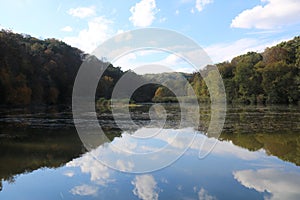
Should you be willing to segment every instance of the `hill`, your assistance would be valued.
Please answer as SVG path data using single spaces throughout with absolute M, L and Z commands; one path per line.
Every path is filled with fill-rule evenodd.
M 252 52 L 236 57 L 230 62 L 227 62 L 216 64 L 223 78 L 227 95 L 227 100 L 230 102 L 261 103 L 298 103 L 300 99 L 300 38 L 299 36 L 289 41 L 283 42 L 275 46 L 265 49 L 265 51 L 261 53 Z
M 11 31 L 2 30 L 0 33 L 0 105 L 11 106 L 38 105 L 57 105 L 59 104 L 70 105 L 72 96 L 72 88 L 78 69 L 84 60 L 93 59 L 93 57 L 84 53 L 80 50 L 72 47 L 61 41 L 53 39 L 40 40 L 28 35 L 12 33 Z M 273 47 L 267 48 L 263 53 L 251 52 L 235 57 L 229 62 L 218 63 L 217 66 L 223 79 L 227 95 L 228 103 L 298 103 L 300 96 L 300 37 L 298 36 L 292 40 L 281 43 Z M 177 77 L 184 77 L 189 81 L 199 99 L 209 99 L 209 92 L 204 81 L 198 71 L 192 74 L 180 73 L 173 73 L 151 74 L 140 76 L 131 71 L 124 72 L 120 68 L 96 59 L 99 65 L 108 64 L 108 68 L 100 79 L 96 95 L 97 100 L 98 98 L 110 99 L 113 89 L 118 81 L 125 73 L 129 73 L 130 84 L 141 83 L 145 80 L 161 81 L 176 88 L 181 92 L 186 87 L 186 83 Z M 153 84 L 140 87 L 132 96 L 132 100 L 139 102 L 159 101 L 165 98 L 166 100 L 174 99 L 174 94 L 161 85 Z M 126 90 L 124 87 L 124 95 Z M 187 95 L 183 93 L 182 96 Z
M 262 53 L 252 52 L 235 57 L 229 62 L 225 62 L 216 64 L 223 79 L 225 87 L 227 101 L 230 103 L 238 103 L 255 104 L 259 103 L 268 104 L 297 104 L 300 100 L 300 35 L 289 41 L 283 42 L 275 46 L 267 48 Z M 189 81 L 199 99 L 209 99 L 209 92 L 204 81 L 199 72 L 194 72 L 189 79 Z
M 0 104 L 11 105 L 47 104 L 62 104 L 71 102 L 72 85 L 75 76 L 84 56 L 83 52 L 64 43 L 55 39 L 40 40 L 28 35 L 16 34 L 9 31 L 2 30 L 0 33 L 0 89 L 1 93 Z
M 7 106 L 42 105 L 59 105 L 57 104 L 71 105 L 72 91 L 73 85 L 77 72 L 83 61 L 96 60 L 99 65 L 108 64 L 109 66 L 101 78 L 96 94 L 96 98 L 104 98 L 109 99 L 116 83 L 124 73 L 119 67 L 115 67 L 108 63 L 104 63 L 96 58 L 89 55 L 85 54 L 80 50 L 72 47 L 61 41 L 53 39 L 40 40 L 31 36 L 22 34 L 17 34 L 10 31 L 2 30 L 0 33 L 0 104 Z M 138 95 L 143 91 L 142 87 L 132 98 L 138 101 L 150 101 L 154 92 L 152 88 L 146 87 L 150 95 Z M 141 81 L 142 77 L 130 71 L 131 80 L 133 84 L 137 81 Z

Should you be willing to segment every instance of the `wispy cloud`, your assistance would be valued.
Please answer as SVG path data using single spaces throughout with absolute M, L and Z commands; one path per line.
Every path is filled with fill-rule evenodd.
M 79 48 L 83 50 L 88 53 L 90 53 L 102 42 L 109 38 L 113 33 L 112 27 L 110 26 L 114 23 L 112 21 L 102 16 L 91 19 L 88 23 L 88 28 L 86 29 L 81 30 L 77 36 L 68 37 L 62 38 L 64 39 L 62 40 L 71 45 Z
M 192 65 L 191 65 L 184 60 L 178 56 L 174 54 L 168 54 L 157 51 L 146 50 L 144 51 L 140 51 L 127 54 L 117 60 L 113 63 L 116 66 L 120 66 L 123 70 L 127 70 L 129 69 L 133 70 L 137 73 L 140 74 L 151 73 L 174 72 L 174 71 L 181 72 L 192 73 L 190 72 L 196 71 L 195 70 Z M 165 68 L 157 68 L 158 71 L 153 72 L 153 69 L 150 69 L 146 67 L 142 68 L 139 66 L 144 66 L 147 65 L 153 65 L 165 66 Z
M 190 13 L 195 14 L 195 9 L 193 8 L 191 8 Z
M 72 171 L 67 171 L 62 174 L 68 177 L 72 177 L 76 174 Z
M 252 31 L 245 34 L 250 35 L 260 35 L 273 34 L 282 32 L 282 30 L 278 29 L 277 30 L 273 29 L 272 30 L 268 30 L 256 31 Z
M 213 0 L 196 0 L 195 8 L 200 12 L 203 10 L 206 5 L 213 3 Z
M 72 8 L 68 10 L 68 14 L 70 14 L 72 16 L 81 18 L 85 18 L 93 16 L 97 15 L 96 14 L 96 8 L 95 6 L 92 6 L 88 7 L 84 7 Z
M 280 39 L 271 41 L 266 39 L 248 38 L 244 38 L 233 42 L 227 43 L 220 43 L 208 46 L 204 48 L 215 64 L 216 63 L 225 61 L 229 61 L 236 56 L 246 53 L 250 51 L 259 52 L 263 52 L 266 47 L 269 47 L 288 39 Z
M 56 10 L 57 13 L 60 12 L 62 5 L 63 4 L 59 4 Z
M 162 23 L 168 20 L 167 19 L 166 17 L 163 17 L 159 19 L 159 22 Z
M 155 0 L 141 0 L 141 1 L 137 3 L 133 6 L 130 8 L 131 16 L 129 19 L 133 24 L 134 26 L 139 27 L 146 27 L 151 25 L 155 19 L 155 16 L 159 9 L 157 9 Z
M 263 6 L 264 5 L 259 5 L 253 8 L 245 10 L 232 20 L 231 27 L 236 28 L 247 28 L 268 29 L 272 29 L 281 28 L 287 25 L 296 24 L 300 23 L 300 1 L 296 0 L 284 0 L 286 1 L 278 0 L 260 0 L 264 3 L 267 2 L 267 4 Z
M 66 32 L 72 32 L 73 30 L 74 29 L 70 26 L 65 26 L 65 27 L 61 29 L 61 31 Z

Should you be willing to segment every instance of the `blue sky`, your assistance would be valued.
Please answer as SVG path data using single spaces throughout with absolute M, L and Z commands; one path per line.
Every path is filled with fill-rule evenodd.
M 0 27 L 20 33 L 26 33 L 38 38 L 56 38 L 64 41 L 87 52 L 91 52 L 102 42 L 118 33 L 144 27 L 154 27 L 165 28 L 177 31 L 195 40 L 199 45 L 203 47 L 215 63 L 225 61 L 248 51 L 262 51 L 264 48 L 292 38 L 300 34 L 300 0 L 185 0 L 131 0 L 127 1 L 115 0 L 106 1 L 102 0 L 15 0 L 11 1 L 2 1 L 0 9 L 1 16 L 0 21 Z M 137 62 L 133 55 L 120 63 L 126 65 L 126 62 Z M 170 56 L 169 61 L 174 62 L 179 59 Z

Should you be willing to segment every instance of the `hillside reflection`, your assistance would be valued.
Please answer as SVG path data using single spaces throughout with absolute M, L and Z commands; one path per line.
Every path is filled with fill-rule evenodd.
M 300 133 L 292 133 L 282 134 L 274 133 L 272 134 L 268 133 L 264 134 L 263 132 L 259 134 L 222 134 L 219 140 L 231 141 L 235 145 L 242 147 L 251 151 L 257 151 L 261 149 L 265 150 L 268 155 L 272 155 L 277 157 L 281 159 L 295 164 L 300 167 Z
M 53 112 L 34 114 L 30 113 L 19 115 L 18 111 L 1 114 L 0 125 L 0 190 L 4 190 L 2 182 L 13 183 L 17 175 L 29 173 L 42 168 L 55 168 L 67 166 L 72 166 L 83 167 L 78 163 L 83 158 L 88 159 L 86 151 L 73 126 L 70 113 L 59 113 L 55 109 Z M 300 114 L 299 107 L 253 107 L 240 107 L 228 108 L 226 120 L 223 132 L 218 140 L 221 141 L 214 149 L 215 154 L 226 155 L 234 155 L 240 159 L 252 160 L 259 158 L 259 155 L 270 156 L 275 156 L 284 161 L 300 166 Z M 106 135 L 120 147 L 126 143 L 130 143 L 126 134 L 120 131 L 113 122 L 112 116 L 108 113 L 99 113 L 99 122 L 104 128 Z M 205 133 L 210 117 L 210 111 L 208 107 L 203 106 L 200 110 L 201 118 L 201 123 L 197 133 L 198 137 L 207 137 L 200 133 Z M 147 108 L 143 107 L 133 110 L 133 117 L 136 122 L 142 125 L 147 124 Z M 168 115 L 167 130 L 176 125 L 178 118 L 176 105 L 168 108 L 170 114 Z M 106 168 L 99 168 L 101 176 L 92 176 L 100 183 L 113 181 L 104 172 Z M 135 169 L 130 162 L 126 162 L 118 161 L 118 166 L 127 171 Z M 158 146 L 147 144 L 147 149 L 144 144 L 143 151 L 146 152 L 158 148 Z M 105 149 L 101 143 L 97 143 L 99 146 L 96 150 L 107 153 L 107 158 L 109 158 L 109 152 Z M 183 131 L 181 140 L 185 142 L 184 137 L 190 137 L 187 131 Z M 199 143 L 190 146 L 197 153 L 199 149 Z M 166 143 L 169 139 L 165 136 L 160 138 L 162 144 Z M 236 172 L 236 177 L 239 177 L 239 181 L 244 184 L 245 181 L 237 174 L 244 174 Z M 133 182 L 138 183 L 143 180 L 137 177 Z M 174 143 L 173 148 L 180 147 L 180 143 Z M 208 138 L 208 142 L 215 142 L 215 138 Z M 139 189 L 135 189 L 138 197 L 138 193 Z M 245 183 L 246 187 L 251 183 Z M 145 178 L 151 180 L 154 182 L 150 177 Z
M 78 136 L 74 129 L 70 130 L 66 129 L 61 130 L 41 129 L 3 128 L 1 128 L 0 149 L 1 154 L 0 159 L 0 180 L 11 182 L 14 182 L 14 177 L 19 174 L 29 173 L 40 168 L 56 168 L 61 166 L 84 153 L 85 150 Z

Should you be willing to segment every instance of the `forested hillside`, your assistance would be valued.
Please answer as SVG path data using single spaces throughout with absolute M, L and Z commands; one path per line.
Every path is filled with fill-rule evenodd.
M 70 105 L 71 101 L 73 84 L 78 70 L 83 60 L 91 58 L 90 56 L 75 48 L 55 39 L 40 40 L 28 35 L 12 33 L 3 29 L 0 33 L 0 104 L 13 106 L 22 105 L 49 105 L 66 104 Z M 250 52 L 244 55 L 238 56 L 228 62 L 219 63 L 217 66 L 223 78 L 226 90 L 228 103 L 298 103 L 300 96 L 300 37 L 298 36 L 292 40 L 281 43 L 273 47 L 267 48 L 263 53 Z M 198 71 L 192 74 L 178 73 L 140 76 L 131 71 L 127 71 L 129 74 L 130 84 L 141 83 L 145 79 L 162 80 L 176 88 L 186 87 L 186 83 L 175 77 L 181 76 L 187 78 L 199 99 L 209 99 L 209 93 L 204 81 Z M 124 73 L 120 67 L 115 67 L 110 64 L 100 81 L 95 98 L 101 98 L 110 99 L 112 91 L 119 79 Z M 174 94 L 165 88 L 158 85 L 147 85 L 140 88 L 133 94 L 132 99 L 138 102 L 160 101 L 161 99 L 170 97 L 174 98 Z M 103 61 L 97 60 L 102 65 Z
M 300 37 L 298 36 L 291 40 L 266 49 L 263 53 L 250 52 L 244 55 L 238 56 L 232 59 L 231 62 L 225 62 L 217 64 L 219 70 L 223 79 L 226 90 L 228 102 L 251 103 L 298 103 L 300 99 Z M 199 96 L 209 96 L 206 86 L 199 73 L 194 73 L 190 81 L 196 92 Z
M 31 36 L 22 34 L 17 34 L 10 31 L 2 30 L 0 33 L 0 104 L 9 106 L 34 105 L 44 105 L 71 104 L 72 92 L 73 84 L 78 70 L 84 59 L 89 59 L 89 55 L 85 54 L 80 50 L 72 47 L 61 41 L 53 39 L 40 40 Z M 119 67 L 114 67 L 110 64 L 99 82 L 99 86 L 96 94 L 96 98 L 104 98 L 109 99 L 115 84 L 124 73 Z M 144 93 L 142 88 L 134 94 L 134 99 L 138 101 L 151 101 L 155 90 L 148 87 L 146 87 L 149 94 L 138 95 Z M 137 75 L 131 71 L 131 81 L 139 81 L 142 77 Z M 99 65 L 103 64 L 98 58 Z
M 40 40 L 28 35 L 15 34 L 9 31 L 2 30 L 0 33 L 0 89 L 1 93 L 0 104 L 13 105 L 44 104 L 50 104 L 67 103 L 71 101 L 72 85 L 73 81 L 78 69 L 82 62 L 83 52 L 55 39 Z

